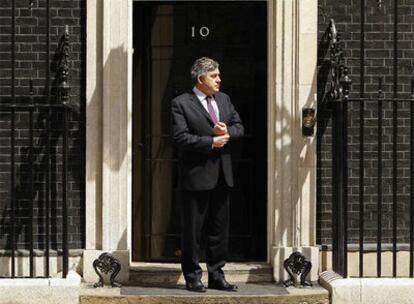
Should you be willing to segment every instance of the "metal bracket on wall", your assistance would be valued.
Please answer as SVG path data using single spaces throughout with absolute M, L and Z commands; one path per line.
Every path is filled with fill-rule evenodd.
M 289 258 L 284 261 L 284 268 L 288 273 L 290 278 L 282 283 L 286 287 L 292 286 L 297 287 L 297 282 L 293 274 L 300 275 L 300 285 L 304 287 L 308 287 L 313 286 L 311 282 L 306 280 L 306 276 L 310 273 L 312 266 L 311 262 L 307 260 L 305 256 L 299 252 L 293 252 L 289 257 Z
M 377 4 L 378 8 L 381 8 L 382 6 L 383 1 L 381 0 L 377 0 Z
M 349 93 L 349 89 L 352 81 L 348 75 L 348 69 L 345 63 L 343 50 L 341 46 L 341 41 L 340 36 L 335 26 L 335 22 L 332 18 L 330 21 L 329 32 L 328 38 L 330 43 L 330 72 L 331 76 L 330 89 L 330 95 L 332 100 L 339 100 L 344 97 Z
M 121 284 L 115 281 L 116 276 L 118 275 L 121 269 L 121 263 L 114 257 L 109 253 L 105 252 L 100 255 L 93 263 L 93 267 L 99 278 L 98 282 L 94 284 L 95 288 L 104 286 L 104 280 L 102 274 L 110 274 L 110 283 L 112 287 L 121 287 Z
M 69 38 L 69 28 L 66 24 L 64 34 L 61 41 L 60 58 L 58 69 L 58 76 L 59 80 L 58 93 L 59 101 L 65 104 L 69 101 L 70 86 L 68 82 L 69 70 L 70 43 Z

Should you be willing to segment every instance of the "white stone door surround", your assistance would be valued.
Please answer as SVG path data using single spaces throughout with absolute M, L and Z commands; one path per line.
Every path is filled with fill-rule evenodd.
M 301 250 L 313 263 L 312 280 L 316 280 L 319 266 L 319 251 L 316 245 L 316 137 L 303 137 L 301 131 L 301 114 L 304 107 L 316 107 L 317 16 L 317 0 L 268 0 L 268 210 L 268 262 L 273 264 L 275 281 L 287 278 L 282 266 L 283 261 L 293 250 Z M 132 158 L 132 72 L 132 0 L 87 0 L 87 25 L 86 160 L 86 245 L 83 268 L 85 281 L 96 281 L 96 276 L 92 268 L 92 261 L 103 251 L 112 252 L 121 260 L 123 267 L 120 279 L 125 282 L 128 278 L 128 266 L 130 262 L 132 194 L 131 190 Z

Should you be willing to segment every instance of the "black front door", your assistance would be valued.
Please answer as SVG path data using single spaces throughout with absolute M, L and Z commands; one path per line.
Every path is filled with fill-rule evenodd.
M 266 169 L 267 125 L 267 17 L 266 2 L 232 1 L 228 2 L 134 2 L 134 11 L 133 146 L 133 259 L 148 261 L 177 261 L 180 247 L 180 218 L 177 182 L 177 168 L 176 153 L 170 134 L 170 102 L 175 96 L 192 89 L 189 70 L 194 60 L 202 56 L 207 56 L 219 61 L 222 78 L 222 91 L 229 94 L 243 121 L 246 135 L 233 149 L 233 162 L 235 185 L 231 196 L 230 261 L 266 260 L 266 223 L 267 173 Z

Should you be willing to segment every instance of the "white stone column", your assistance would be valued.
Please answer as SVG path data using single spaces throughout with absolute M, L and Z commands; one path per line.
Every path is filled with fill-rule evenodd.
M 130 182 L 130 160 L 131 156 L 128 127 L 131 120 L 129 93 L 129 59 L 130 41 L 129 37 L 130 5 L 129 1 L 121 0 L 104 1 L 100 0 L 87 0 L 87 98 L 86 173 L 86 250 L 84 254 L 84 280 L 96 282 L 97 278 L 92 267 L 92 262 L 103 252 L 110 252 L 122 262 L 122 270 L 118 277 L 120 282 L 128 280 L 129 260 L 129 233 L 128 229 L 129 219 L 130 190 L 128 186 Z
M 269 249 L 269 255 L 274 267 L 274 277 L 277 282 L 288 278 L 283 266 L 283 261 L 294 251 L 300 251 L 311 260 L 313 267 L 309 278 L 314 281 L 318 279 L 319 257 L 319 251 L 316 244 L 316 136 L 304 137 L 301 130 L 302 108 L 307 107 L 316 108 L 316 92 L 317 34 L 317 0 L 270 0 L 268 4 L 269 22 L 269 112 L 268 142 L 269 164 L 268 180 L 269 204 L 268 214 L 269 232 L 268 241 L 271 245 Z

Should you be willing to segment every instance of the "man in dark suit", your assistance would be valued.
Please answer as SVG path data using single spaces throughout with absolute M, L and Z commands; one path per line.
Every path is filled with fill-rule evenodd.
M 208 273 L 208 288 L 230 291 L 237 291 L 237 286 L 227 282 L 222 269 L 226 261 L 228 249 L 229 221 L 229 191 L 233 184 L 232 164 L 230 150 L 231 142 L 243 136 L 244 129 L 238 114 L 231 102 L 229 96 L 219 91 L 221 81 L 220 77 L 219 64 L 210 58 L 203 57 L 196 60 L 191 69 L 191 75 L 194 85 L 192 92 L 183 94 L 172 100 L 172 126 L 173 138 L 179 150 L 179 176 L 181 187 L 182 235 L 182 269 L 186 282 L 186 288 L 191 291 L 205 292 L 206 288 L 201 281 L 202 272 L 199 262 L 199 252 L 202 226 L 206 226 L 206 237 L 207 241 L 206 258 Z

